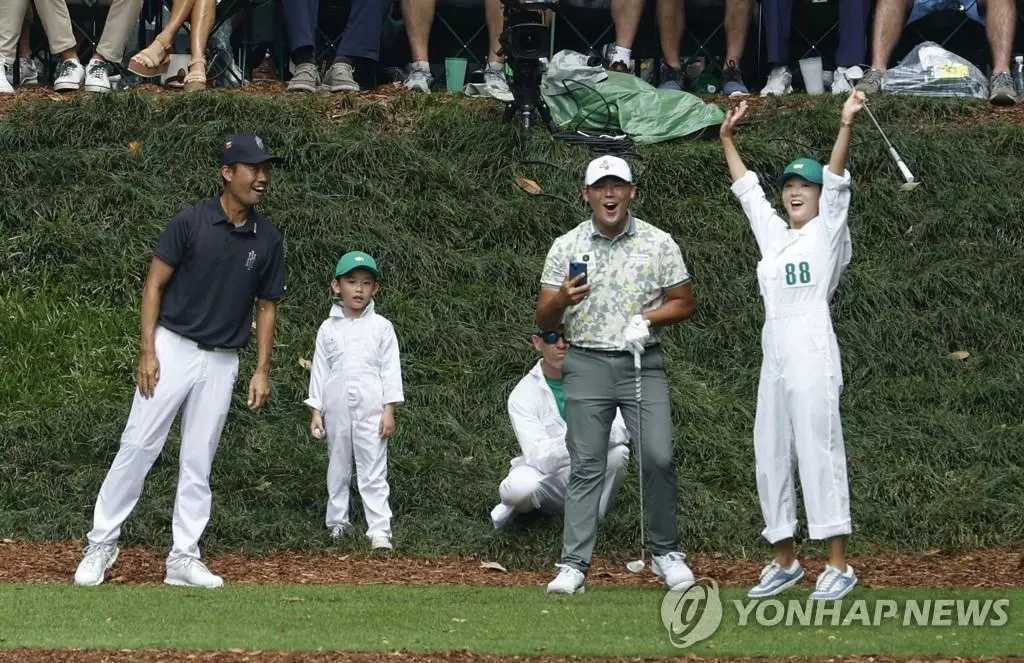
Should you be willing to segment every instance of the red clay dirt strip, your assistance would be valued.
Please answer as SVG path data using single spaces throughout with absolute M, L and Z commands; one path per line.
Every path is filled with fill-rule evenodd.
M 494 561 L 480 558 L 379 556 L 301 551 L 293 551 L 264 556 L 248 556 L 236 553 L 215 554 L 205 560 L 213 572 L 223 575 L 227 583 L 354 584 L 449 584 L 491 586 L 543 586 L 552 579 L 555 567 L 532 570 L 486 568 L 481 564 Z M 851 556 L 848 561 L 857 570 L 862 587 L 938 587 L 991 588 L 1024 587 L 1024 552 L 992 549 L 952 555 L 938 552 L 921 554 L 886 554 Z M 82 553 L 82 545 L 75 541 L 34 543 L 0 540 L 0 582 L 71 582 Z M 756 585 L 764 559 L 750 560 L 714 554 L 694 553 L 689 560 L 698 577 L 708 577 L 723 585 Z M 122 548 L 116 564 L 110 571 L 107 582 L 119 584 L 163 583 L 165 551 L 140 548 Z M 648 569 L 636 576 L 625 569 L 625 561 L 596 556 L 589 577 L 589 586 L 660 586 L 660 582 Z M 825 559 L 805 558 L 811 582 L 824 565 Z

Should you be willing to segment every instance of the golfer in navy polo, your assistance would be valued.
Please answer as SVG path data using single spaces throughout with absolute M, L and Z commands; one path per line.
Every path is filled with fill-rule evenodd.
M 258 363 L 250 382 L 248 400 L 253 409 L 264 404 L 270 394 L 270 362 L 277 315 L 277 302 L 286 293 L 283 242 L 280 232 L 254 208 L 266 194 L 273 160 L 259 136 L 233 135 L 225 142 L 221 155 L 222 194 L 183 209 L 170 222 L 157 243 L 143 293 L 141 309 L 141 343 L 135 399 L 116 456 L 100 489 L 84 555 L 75 575 L 76 585 L 99 585 L 117 559 L 120 529 L 138 502 L 147 475 L 162 450 L 174 418 L 182 411 L 179 480 L 173 514 L 173 546 L 166 560 L 165 584 L 209 588 L 223 586 L 223 578 L 213 574 L 200 560 L 199 542 L 211 512 L 210 471 L 229 409 L 239 366 L 238 350 L 249 344 L 255 299 L 257 306 Z

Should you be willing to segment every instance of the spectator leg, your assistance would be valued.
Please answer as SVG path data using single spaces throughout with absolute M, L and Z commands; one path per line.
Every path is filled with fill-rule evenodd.
M 615 34 L 616 53 L 612 58 L 612 62 L 623 62 L 628 65 L 630 54 L 644 9 L 644 0 L 611 0 L 611 11 Z
M 502 62 L 504 58 L 498 55 L 500 48 L 499 39 L 504 26 L 504 21 L 503 8 L 501 4 L 501 0 L 485 0 L 485 16 L 489 40 L 489 47 L 488 62 Z
M 872 44 L 872 67 L 884 73 L 887 69 L 889 59 L 902 33 L 907 13 L 914 0 L 878 0 L 874 17 Z
M 285 23 L 292 60 L 296 65 L 303 64 L 315 63 L 315 47 L 316 29 L 319 11 L 319 0 L 291 0 L 283 4 L 283 11 Z
M 127 43 L 133 29 L 138 26 L 140 14 L 144 0 L 112 0 L 102 34 L 93 58 L 105 61 L 118 63 L 122 60 Z
M 866 41 L 870 11 L 870 0 L 844 0 L 839 3 L 839 42 L 836 55 L 836 61 L 837 67 L 849 67 L 864 64 L 866 55 Z
M 1009 72 L 1017 21 L 1017 10 L 1015 0 L 988 0 L 984 3 L 986 10 L 986 31 L 992 54 L 993 75 L 1003 72 Z
M 681 58 L 680 54 L 683 35 L 685 18 L 684 9 L 684 0 L 657 0 L 656 6 L 658 29 L 662 55 L 666 65 L 673 69 L 681 69 Z
M 48 40 L 52 53 L 59 53 L 63 61 L 77 58 L 77 41 L 74 34 L 67 4 L 65 0 L 35 0 L 35 8 Z M 22 6 L 16 24 L 20 26 L 24 16 L 24 5 L 17 0 L 13 0 L 13 4 Z M 4 4 L 10 0 L 5 0 Z
M 734 61 L 738 67 L 742 59 L 750 25 L 753 17 L 753 0 L 726 0 L 725 12 L 726 58 L 726 64 Z
M 789 53 L 792 18 L 793 0 L 764 0 L 763 6 L 767 53 L 767 59 L 770 67 L 789 65 Z
M 380 39 L 384 20 L 390 8 L 391 0 L 353 0 L 343 34 L 337 48 L 336 61 L 350 61 L 354 58 L 361 58 L 371 60 L 375 62 L 379 60 Z
M 410 48 L 412 62 L 429 62 L 429 38 L 435 13 L 435 0 L 402 0 L 402 12 Z

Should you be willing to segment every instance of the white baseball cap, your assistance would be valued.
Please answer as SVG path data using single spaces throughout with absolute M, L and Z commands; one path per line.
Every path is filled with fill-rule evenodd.
M 605 177 L 612 176 L 623 180 L 632 183 L 632 174 L 630 166 L 624 159 L 615 156 L 605 155 L 591 161 L 588 165 L 585 176 L 585 186 L 590 186 Z

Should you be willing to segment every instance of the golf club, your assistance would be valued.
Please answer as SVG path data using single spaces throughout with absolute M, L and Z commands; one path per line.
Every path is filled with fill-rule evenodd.
M 641 356 L 640 352 L 634 352 L 635 383 L 637 416 L 637 430 L 636 453 L 640 483 L 640 558 L 626 563 L 627 570 L 633 573 L 638 573 L 645 568 L 645 517 L 643 491 L 642 446 L 642 392 L 641 369 Z
M 871 111 L 867 102 L 865 99 L 864 108 L 873 123 L 880 133 L 888 148 L 889 154 L 895 163 L 905 181 L 900 188 L 904 191 L 911 191 L 921 183 L 916 181 L 914 176 L 882 129 Z M 846 71 L 846 77 L 852 81 L 856 81 L 863 77 L 863 72 L 860 67 L 852 67 Z

